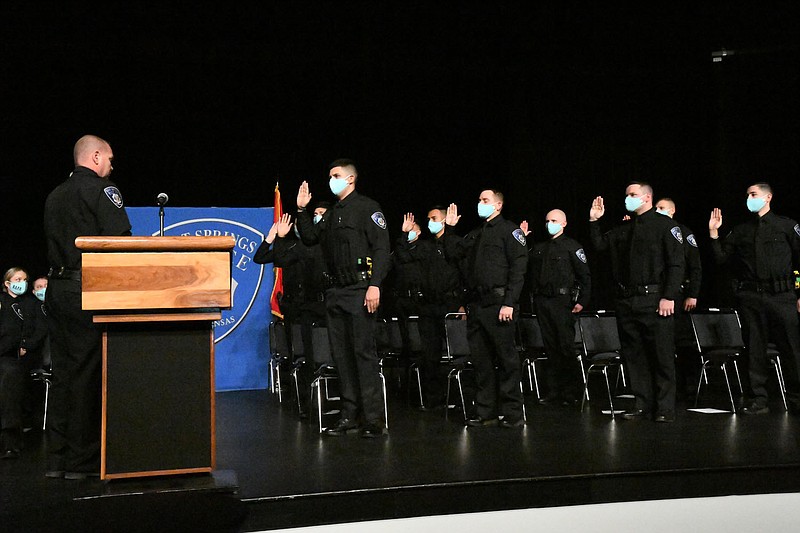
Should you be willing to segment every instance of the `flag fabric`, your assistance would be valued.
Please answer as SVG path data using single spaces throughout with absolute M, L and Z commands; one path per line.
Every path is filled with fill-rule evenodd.
M 280 308 L 279 301 L 283 294 L 283 287 L 282 268 L 273 267 L 274 277 L 274 282 L 270 300 L 271 313 L 280 319 L 284 318 Z M 278 183 L 276 183 L 274 194 L 274 211 L 273 222 L 277 223 L 283 214 L 280 192 Z

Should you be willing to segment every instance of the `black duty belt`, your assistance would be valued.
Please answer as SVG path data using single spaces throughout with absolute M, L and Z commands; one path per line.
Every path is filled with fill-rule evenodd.
M 740 281 L 735 283 L 736 290 L 741 291 L 764 292 L 773 294 L 787 292 L 794 290 L 794 280 L 772 280 L 770 281 Z
M 368 272 L 359 271 L 346 274 L 347 275 L 335 275 L 327 273 L 323 273 L 323 276 L 328 287 L 342 287 L 352 285 L 364 281 L 370 281 L 370 276 Z
M 78 269 L 71 269 L 64 267 L 50 267 L 48 274 L 48 278 L 53 279 L 63 279 L 68 280 L 81 281 L 81 271 Z
M 617 292 L 619 297 L 626 298 L 639 295 L 647 295 L 660 294 L 661 290 L 661 285 L 657 284 L 651 284 L 628 286 L 620 284 L 619 283 Z
M 419 290 L 396 290 L 396 296 L 402 298 L 420 299 L 423 297 L 423 293 Z
M 572 294 L 573 289 L 565 287 L 560 287 L 556 288 L 552 288 L 548 289 L 546 288 L 537 290 L 536 294 L 542 296 L 548 297 L 568 295 Z

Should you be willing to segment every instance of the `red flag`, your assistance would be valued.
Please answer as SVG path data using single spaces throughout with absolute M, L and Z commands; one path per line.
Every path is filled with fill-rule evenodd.
M 271 313 L 281 319 L 284 318 L 279 305 L 279 300 L 283 294 L 283 289 L 282 268 L 273 267 L 274 277 L 274 284 L 270 299 Z M 280 193 L 278 183 L 276 183 L 274 195 L 274 215 L 273 220 L 276 224 L 280 219 L 283 213 Z

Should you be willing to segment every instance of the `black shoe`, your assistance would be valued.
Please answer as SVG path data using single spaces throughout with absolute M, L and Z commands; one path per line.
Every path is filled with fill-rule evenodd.
M 649 418 L 650 413 L 644 410 L 638 409 L 637 410 L 627 411 L 622 415 L 623 419 L 628 420 L 641 420 Z
M 98 472 L 65 472 L 63 476 L 65 480 L 84 480 L 90 477 L 96 478 L 101 476 Z
M 388 429 L 382 425 L 376 424 L 365 424 L 363 428 L 360 431 L 360 437 L 365 438 L 376 438 L 388 435 Z
M 757 402 L 753 402 L 741 408 L 739 412 L 746 415 L 758 415 L 767 414 L 771 411 L 768 406 Z
M 335 425 L 331 427 L 326 429 L 324 432 L 325 435 L 334 436 L 340 436 L 344 435 L 348 433 L 352 433 L 356 432 L 359 428 L 358 422 L 345 418 L 341 418 Z
M 525 424 L 525 420 L 521 418 L 512 421 L 504 418 L 503 420 L 499 422 L 500 427 L 509 429 L 523 427 Z
M 0 459 L 16 459 L 18 458 L 20 454 L 19 450 L 15 449 L 7 449 L 0 455 Z
M 55 479 L 63 479 L 65 475 L 65 471 L 61 470 L 49 470 L 45 472 L 45 476 L 46 478 Z
M 485 419 L 479 416 L 474 417 L 470 418 L 466 421 L 466 425 L 470 427 L 490 427 L 499 425 L 499 420 L 496 418 L 491 418 Z
M 655 416 L 654 421 L 660 423 L 670 423 L 675 421 L 675 414 L 670 412 L 665 413 L 660 413 Z

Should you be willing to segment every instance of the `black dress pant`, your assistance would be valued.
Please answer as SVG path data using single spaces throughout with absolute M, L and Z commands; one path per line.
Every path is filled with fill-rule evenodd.
M 357 420 L 361 418 L 369 424 L 383 425 L 385 423 L 379 361 L 374 337 L 376 316 L 367 312 L 364 302 L 367 288 L 349 287 L 333 287 L 326 292 L 326 304 L 328 331 L 332 352 L 332 357 L 336 366 L 339 378 L 340 394 L 342 401 L 342 418 Z
M 446 334 L 444 321 L 447 314 L 458 312 L 459 304 L 456 298 L 443 299 L 441 303 L 426 303 L 421 307 L 419 322 L 419 329 L 423 351 L 420 366 L 423 394 L 423 400 L 426 407 L 433 407 L 444 403 L 445 397 L 446 378 L 447 370 L 442 364 L 442 357 Z
M 674 414 L 676 398 L 674 329 L 673 316 L 663 317 L 658 314 L 658 307 L 660 299 L 659 295 L 639 295 L 627 298 L 622 298 L 617 301 L 617 317 L 622 353 L 630 378 L 630 387 L 635 399 L 635 409 L 662 414 Z
M 99 472 L 101 403 L 101 379 L 102 359 L 101 345 L 102 329 L 92 321 L 92 313 L 81 310 L 81 282 L 74 280 L 50 279 L 47 293 L 48 325 L 51 347 L 52 377 L 47 424 L 48 448 L 48 470 L 62 470 L 80 472 Z
M 484 419 L 496 418 L 499 414 L 512 423 L 523 418 L 523 396 L 520 388 L 521 372 L 521 364 L 515 341 L 515 333 L 516 321 L 501 322 L 499 318 L 500 304 L 484 306 L 474 304 L 469 306 L 467 329 L 468 341 L 471 353 L 470 360 L 474 367 L 477 387 L 476 400 L 476 415 Z
M 10 449 L 19 450 L 22 446 L 22 419 L 24 392 L 28 373 L 22 360 L 14 354 L 7 354 L 0 357 L 0 422 L 2 426 L 0 433 L 0 452 Z
M 540 324 L 545 351 L 548 357 L 547 372 L 548 396 L 570 400 L 574 400 L 580 397 L 578 392 L 579 382 L 582 394 L 582 386 L 575 348 L 575 329 L 576 315 L 571 312 L 574 306 L 571 295 L 560 295 L 551 297 L 537 296 L 534 301 L 535 310 Z
M 800 366 L 800 334 L 798 322 L 797 299 L 793 292 L 773 294 L 750 291 L 740 291 L 737 295 L 737 303 L 741 316 L 743 331 L 743 339 L 748 349 L 748 364 L 749 387 L 748 396 L 766 406 L 767 396 L 767 381 L 773 372 L 767 356 L 767 345 L 770 340 L 774 342 L 780 354 L 788 396 L 795 402 L 800 391 L 798 380 L 798 366 Z

